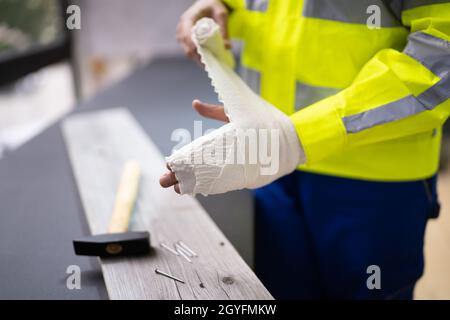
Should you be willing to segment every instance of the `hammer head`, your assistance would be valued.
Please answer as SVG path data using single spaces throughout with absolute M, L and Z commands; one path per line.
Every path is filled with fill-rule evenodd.
M 74 240 L 73 242 L 75 253 L 78 255 L 97 256 L 101 257 L 124 256 L 140 255 L 149 253 L 150 249 L 150 240 L 148 232 L 126 232 L 124 233 L 112 233 L 89 236 Z

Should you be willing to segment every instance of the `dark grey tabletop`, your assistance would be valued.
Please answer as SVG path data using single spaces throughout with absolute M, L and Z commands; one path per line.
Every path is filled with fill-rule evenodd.
M 56 123 L 20 148 L 0 159 L 0 299 L 106 299 L 107 295 L 99 264 L 97 259 L 75 256 L 72 247 L 72 239 L 89 233 L 71 170 L 60 129 L 60 124 Z M 127 106 L 162 152 L 167 155 L 177 142 L 171 141 L 171 134 L 175 128 L 184 128 L 193 133 L 194 120 L 202 119 L 189 107 L 194 97 L 214 103 L 217 99 L 204 72 L 194 64 L 181 58 L 157 60 L 128 78 L 78 106 L 73 112 Z M 224 195 L 198 198 L 202 204 L 247 262 L 252 263 L 252 201 L 248 192 L 234 192 Z M 75 264 L 81 268 L 81 289 L 69 290 L 66 285 L 67 267 Z M 203 130 L 220 126 L 218 122 L 208 120 L 203 122 Z

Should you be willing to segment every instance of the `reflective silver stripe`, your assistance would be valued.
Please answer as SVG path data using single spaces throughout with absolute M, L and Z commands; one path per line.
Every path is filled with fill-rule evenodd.
M 232 43 L 232 48 L 231 50 L 233 55 L 236 63 L 235 70 L 238 74 L 240 69 L 239 69 L 241 62 L 241 58 L 244 46 L 244 42 L 242 40 L 236 39 L 231 39 Z
M 255 93 L 260 94 L 261 80 L 261 76 L 260 72 L 253 69 L 248 68 L 240 64 L 239 69 L 239 73 L 241 77 L 247 84 Z
M 405 0 L 403 6 L 403 10 L 406 10 L 422 6 L 429 5 L 446 3 L 450 3 L 449 2 L 448 0 Z
M 380 7 L 381 11 L 381 27 L 392 27 L 401 25 L 400 21 L 388 9 L 382 0 L 305 0 L 305 4 L 303 10 L 303 16 L 308 17 L 351 23 L 362 24 L 367 24 L 367 19 L 371 16 L 367 12 L 367 8 L 372 5 L 376 5 Z
M 314 103 L 323 99 L 327 97 L 335 94 L 340 91 L 340 89 L 325 87 L 313 86 L 297 81 L 296 84 L 296 91 L 295 110 L 299 110 Z
M 431 110 L 448 99 L 450 98 L 450 74 L 448 74 L 443 78 L 436 84 L 422 93 L 416 98 L 429 110 Z
M 246 0 L 246 8 L 249 10 L 253 11 L 266 12 L 268 7 L 268 1 L 270 0 Z
M 424 111 L 427 109 L 413 96 L 407 96 L 407 97 L 371 110 L 343 118 L 343 120 L 347 133 L 356 133 L 372 127 L 408 117 Z
M 450 71 L 450 42 L 447 41 L 422 32 L 415 32 L 410 35 L 408 39 L 408 44 L 404 50 L 404 53 L 417 60 L 439 77 L 442 77 Z
M 365 112 L 343 118 L 344 124 L 348 133 L 356 133 L 374 127 L 374 126 L 406 118 L 434 108 L 450 98 L 450 42 L 422 32 L 417 32 L 410 35 L 408 44 L 404 51 L 404 53 L 419 61 L 432 72 L 441 78 L 440 81 L 416 97 L 412 95 Z
M 413 116 L 425 111 L 430 110 L 450 98 L 450 78 L 446 77 L 435 85 L 424 92 L 417 97 L 412 96 L 412 95 L 371 110 L 343 118 L 343 120 L 347 133 L 356 133 L 383 124 Z

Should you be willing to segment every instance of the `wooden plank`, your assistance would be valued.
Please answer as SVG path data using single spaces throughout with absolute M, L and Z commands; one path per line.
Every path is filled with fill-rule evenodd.
M 111 299 L 273 299 L 270 294 L 247 265 L 200 205 L 195 198 L 188 196 L 180 196 L 170 189 L 162 189 L 158 184 L 159 176 L 165 171 L 165 163 L 163 157 L 136 121 L 126 109 L 120 108 L 106 111 L 90 112 L 73 116 L 64 121 L 62 127 L 69 155 L 79 192 L 92 234 L 106 232 L 113 206 L 116 189 L 123 165 L 128 159 L 134 159 L 140 162 L 142 169 L 141 183 L 137 201 L 130 226 L 130 230 L 149 230 L 154 251 L 150 256 L 136 258 L 102 259 L 101 264 L 108 292 Z M 160 246 L 160 241 L 171 245 L 180 239 L 198 254 L 190 263 L 181 256 L 177 256 Z M 169 279 L 154 272 L 156 267 L 184 280 L 185 284 Z

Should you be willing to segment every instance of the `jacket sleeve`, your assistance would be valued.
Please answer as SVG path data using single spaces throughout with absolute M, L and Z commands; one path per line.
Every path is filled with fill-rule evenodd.
M 231 10 L 239 8 L 244 8 L 246 7 L 245 0 L 221 0 L 224 4 L 230 8 Z
M 450 115 L 450 1 L 434 0 L 405 0 L 402 15 L 403 24 L 411 29 L 407 45 L 402 53 L 393 49 L 384 49 L 377 53 L 362 69 L 349 87 L 335 95 L 331 96 L 295 113 L 291 117 L 303 146 L 307 157 L 307 164 L 314 163 L 334 153 L 355 147 L 430 131 L 440 127 Z

